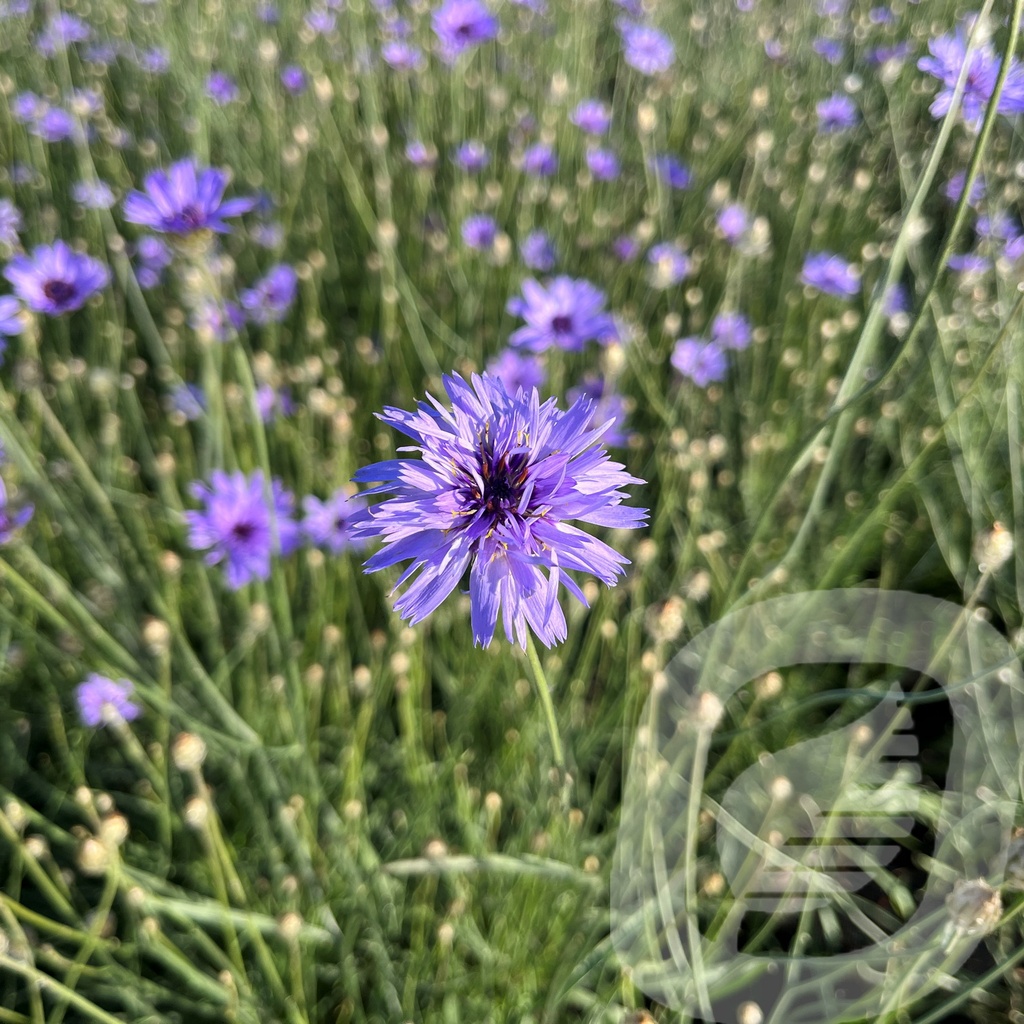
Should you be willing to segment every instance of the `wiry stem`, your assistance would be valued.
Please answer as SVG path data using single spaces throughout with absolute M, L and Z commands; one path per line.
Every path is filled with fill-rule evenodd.
M 563 805 L 567 805 L 572 779 L 567 770 L 561 738 L 548 683 L 536 649 L 532 633 L 527 634 L 527 650 L 537 691 L 544 711 L 554 759 L 559 781 L 563 785 L 562 796 Z

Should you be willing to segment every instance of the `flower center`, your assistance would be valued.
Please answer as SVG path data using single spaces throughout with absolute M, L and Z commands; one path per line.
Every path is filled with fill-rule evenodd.
M 526 455 L 519 453 L 511 456 L 505 455 L 497 456 L 483 445 L 480 452 L 480 474 L 484 485 L 482 489 L 475 482 L 463 492 L 465 507 L 474 512 L 483 511 L 495 525 L 504 522 L 509 515 L 514 513 L 521 500 L 528 475 L 528 463 Z
M 565 314 L 555 315 L 551 322 L 551 328 L 553 332 L 559 335 L 564 335 L 571 334 L 573 329 L 573 322 L 571 316 Z
M 255 524 L 243 520 L 233 525 L 231 529 L 232 538 L 240 542 L 245 542 L 250 540 L 256 532 Z
M 183 207 L 180 214 L 180 218 L 186 226 L 192 229 L 199 228 L 204 222 L 204 218 L 202 210 L 195 204 L 189 203 Z
M 459 25 L 455 30 L 455 34 L 459 39 L 468 40 L 473 36 L 474 27 L 472 23 L 464 23 Z
M 43 293 L 48 300 L 56 305 L 63 305 L 72 300 L 76 293 L 76 289 L 74 285 L 65 281 L 56 279 L 48 281 L 44 284 L 42 289 Z

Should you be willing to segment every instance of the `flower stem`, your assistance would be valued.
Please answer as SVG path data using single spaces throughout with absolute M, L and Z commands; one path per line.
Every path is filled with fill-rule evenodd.
M 559 781 L 565 786 L 566 794 L 571 782 L 566 771 L 566 766 L 562 743 L 549 688 L 548 682 L 537 652 L 532 634 L 527 635 L 527 653 L 530 661 L 535 684 L 544 711 L 555 763 L 559 776 Z

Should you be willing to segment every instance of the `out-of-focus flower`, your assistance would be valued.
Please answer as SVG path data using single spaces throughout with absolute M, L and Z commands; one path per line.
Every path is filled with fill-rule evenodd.
M 208 332 L 214 339 L 223 342 L 230 340 L 244 327 L 246 320 L 244 312 L 238 305 L 231 301 L 217 302 L 211 300 L 203 303 L 190 315 L 190 322 L 195 330 Z
M 185 518 L 189 528 L 189 544 L 193 549 L 208 552 L 204 558 L 208 565 L 224 563 L 226 583 L 236 591 L 253 579 L 269 579 L 272 553 L 289 554 L 299 543 L 299 528 L 292 517 L 294 498 L 276 479 L 268 489 L 262 471 L 256 470 L 248 476 L 239 471 L 229 473 L 214 469 L 209 485 L 199 481 L 193 482 L 189 492 L 205 506 L 202 510 L 185 512 Z
M 99 180 L 85 180 L 77 182 L 72 186 L 71 193 L 72 199 L 77 203 L 87 208 L 94 209 L 109 209 L 114 205 L 116 198 L 112 189 L 107 183 Z
M 147 289 L 155 287 L 159 284 L 164 270 L 170 265 L 173 259 L 172 251 L 163 240 L 155 236 L 142 236 L 136 246 L 136 274 L 140 287 Z
M 492 247 L 497 236 L 498 228 L 496 221 L 488 215 L 484 214 L 470 215 L 462 224 L 461 233 L 464 243 L 470 248 L 478 250 L 487 250 Z
M 282 69 L 280 75 L 281 82 L 286 91 L 293 95 L 304 93 L 308 86 L 308 77 L 303 68 L 295 64 L 289 64 Z
M 812 49 L 826 60 L 830 64 L 834 66 L 838 64 L 842 61 L 844 53 L 844 47 L 838 40 L 826 37 L 819 37 L 812 42 Z
M 446 0 L 433 12 L 431 24 L 439 43 L 440 56 L 447 62 L 452 63 L 464 52 L 498 35 L 499 21 L 481 0 Z
M 333 554 L 339 554 L 348 548 L 366 545 L 366 539 L 353 536 L 353 526 L 364 513 L 364 503 L 360 498 L 349 496 L 340 488 L 324 501 L 310 495 L 303 498 L 302 504 L 304 512 L 302 531 L 314 545 L 325 548 Z
M 512 349 L 504 349 L 500 355 L 489 362 L 486 369 L 488 374 L 500 380 L 509 395 L 514 396 L 521 387 L 528 392 L 542 387 L 547 376 L 543 364 L 539 358 L 533 355 L 520 353 Z
M 615 239 L 611 247 L 613 255 L 623 263 L 631 262 L 639 256 L 641 251 L 641 246 L 635 239 L 628 235 L 622 235 Z
M 954 254 L 949 257 L 947 264 L 950 270 L 966 275 L 980 275 L 992 268 L 992 259 L 977 253 L 963 253 L 961 254 Z
M 603 442 L 610 447 L 625 447 L 629 442 L 629 433 L 625 430 L 626 420 L 626 400 L 608 386 L 606 380 L 599 375 L 587 374 L 577 386 L 567 390 L 566 399 L 570 406 L 583 397 L 594 402 L 594 407 L 589 426 L 594 429 L 603 428 Z
M 942 86 L 929 109 L 934 118 L 944 117 L 951 107 L 956 83 L 967 57 L 967 35 L 963 26 L 955 32 L 929 41 L 930 56 L 921 58 L 918 62 L 919 69 L 938 79 Z M 1001 65 L 1001 60 L 989 40 L 973 48 L 961 108 L 961 115 L 968 126 L 974 128 L 979 126 L 986 107 L 992 95 Z M 999 99 L 998 112 L 1012 117 L 1024 111 L 1024 69 L 1015 58 L 1011 58 L 1011 65 Z
M 486 147 L 483 143 L 477 140 L 468 140 L 459 146 L 454 155 L 455 162 L 464 170 L 471 172 L 477 172 L 487 167 L 490 162 L 490 156 Z
M 269 384 L 263 384 L 258 387 L 256 393 L 256 403 L 261 420 L 265 423 L 270 423 L 280 416 L 288 416 L 295 412 L 296 406 L 289 392 L 285 389 L 278 389 Z
M 22 218 L 19 210 L 9 200 L 0 198 L 0 246 L 15 247 L 18 243 L 18 234 L 22 226 Z
M 200 419 L 206 410 L 206 401 L 204 393 L 198 385 L 189 383 L 182 383 L 173 389 L 169 397 L 169 411 L 178 414 L 187 421 L 192 422 Z
M 726 354 L 718 344 L 697 338 L 683 338 L 676 343 L 670 360 L 673 367 L 682 375 L 691 379 L 700 387 L 705 387 L 710 383 L 724 379 L 728 366 Z
M 667 71 L 675 61 L 675 48 L 668 36 L 652 26 L 621 20 L 618 25 L 623 45 L 623 58 L 627 64 L 646 75 L 653 75 Z
M 520 246 L 520 251 L 524 265 L 530 269 L 543 273 L 554 269 L 557 261 L 557 252 L 551 238 L 542 230 L 536 230 L 529 233 L 523 240 Z
M 651 158 L 649 165 L 654 172 L 662 181 L 673 189 L 682 190 L 688 189 L 692 183 L 693 177 L 689 168 L 672 155 L 662 154 Z
M 720 232 L 726 241 L 734 245 L 742 240 L 750 225 L 750 219 L 745 208 L 738 204 L 730 204 L 721 209 L 716 217 L 716 223 Z
M 220 106 L 226 105 L 239 99 L 240 91 L 235 81 L 228 74 L 218 71 L 213 71 L 208 76 L 206 82 L 206 92 Z
M 570 117 L 571 122 L 589 134 L 594 135 L 602 135 L 606 133 L 611 124 L 611 110 L 608 105 L 598 100 L 588 99 L 580 102 L 575 109 Z
M 394 606 L 412 624 L 424 620 L 469 575 L 472 628 L 475 644 L 490 645 L 500 614 L 508 640 L 526 648 L 531 629 L 546 647 L 566 639 L 566 620 L 557 598 L 560 583 L 586 605 L 583 592 L 567 571 L 589 572 L 610 586 L 616 582 L 628 560 L 605 543 L 572 525 L 573 520 L 600 526 L 631 529 L 643 525 L 647 510 L 624 505 L 627 485 L 641 482 L 610 461 L 600 442 L 601 430 L 589 430 L 594 404 L 583 398 L 563 413 L 552 398 L 542 404 L 536 390 L 510 396 L 497 378 L 474 375 L 470 384 L 455 374 L 443 379 L 452 409 L 421 403 L 413 413 L 389 407 L 380 418 L 412 439 L 423 459 L 403 458 L 368 466 L 354 475 L 358 483 L 381 483 L 366 494 L 391 493 L 395 496 L 372 506 L 356 527 L 358 536 L 383 539 L 385 547 L 365 563 L 369 573 L 410 560 L 398 583 L 408 585 Z
M 594 179 L 600 181 L 611 181 L 617 179 L 620 174 L 620 164 L 617 156 L 613 151 L 603 148 L 592 148 L 587 150 L 585 158 L 589 170 Z
M 79 135 L 78 121 L 67 111 L 59 107 L 49 107 L 36 121 L 29 125 L 29 131 L 49 143 L 54 143 L 73 138 Z
M 285 318 L 295 299 L 297 292 L 298 278 L 294 269 L 286 264 L 279 264 L 274 267 L 250 289 L 244 290 L 240 296 L 241 305 L 246 311 L 250 321 L 259 324 L 280 322 Z
M 568 350 L 580 350 L 591 340 L 607 343 L 618 338 L 618 332 L 614 320 L 604 309 L 607 299 L 605 293 L 588 281 L 559 275 L 545 287 L 532 278 L 522 284 L 522 298 L 517 297 L 510 300 L 507 307 L 509 312 L 526 320 L 526 325 L 513 332 L 509 338 L 509 345 L 538 353 L 552 346 Z
M 837 297 L 852 297 L 860 291 L 860 278 L 854 267 L 836 254 L 825 252 L 807 254 L 800 277 L 802 283 L 826 294 Z
M 849 97 L 841 93 L 837 93 L 815 104 L 820 130 L 826 133 L 835 133 L 852 128 L 858 123 L 859 117 L 855 104 Z
M 749 321 L 741 314 L 734 312 L 724 312 L 717 315 L 712 321 L 710 329 L 711 340 L 724 349 L 742 350 L 748 347 L 752 339 L 752 329 Z
M 396 70 L 405 71 L 417 70 L 425 64 L 424 56 L 420 48 L 404 40 L 394 39 L 385 42 L 381 47 L 381 57 L 388 65 Z
M 250 211 L 257 201 L 251 197 L 240 197 L 225 201 L 223 197 L 228 183 L 227 175 L 213 167 L 200 169 L 194 159 L 188 158 L 172 164 L 168 169 L 153 170 L 144 180 L 144 191 L 131 190 L 124 202 L 124 216 L 127 221 L 145 226 L 160 232 L 181 236 L 186 236 L 205 231 L 227 233 L 231 230 L 224 220 Z
M 539 177 L 547 177 L 556 173 L 558 166 L 557 157 L 551 147 L 545 143 L 537 143 L 527 148 L 524 152 L 522 158 L 522 170 L 529 175 Z
M 650 266 L 650 282 L 654 288 L 667 288 L 685 279 L 690 272 L 691 266 L 689 257 L 677 244 L 665 242 L 654 246 L 648 251 L 648 262 Z
M 37 39 L 36 46 L 39 52 L 45 56 L 51 57 L 66 50 L 69 44 L 86 41 L 92 33 L 89 25 L 77 16 L 61 11 L 51 17 L 46 27 Z
M 959 171 L 948 180 L 943 188 L 943 195 L 952 202 L 958 202 L 962 196 L 966 182 L 966 171 Z M 976 206 L 985 197 L 985 183 L 983 175 L 978 174 L 974 179 L 968 201 L 970 206 Z
M 133 721 L 139 717 L 142 710 L 141 706 L 131 700 L 134 690 L 133 684 L 125 679 L 116 681 L 96 673 L 91 673 L 84 681 L 76 687 L 75 695 L 80 717 L 84 725 L 94 728 L 119 722 Z
M 17 299 L 11 296 L 0 296 L 0 355 L 6 348 L 6 343 L 3 339 L 9 337 L 15 337 L 21 334 L 23 329 L 20 304 Z
M 106 287 L 110 279 L 109 271 L 103 264 L 88 255 L 76 253 L 65 242 L 58 240 L 52 245 L 37 246 L 30 255 L 15 256 L 4 269 L 4 274 L 26 306 L 36 312 L 55 316 L 81 308 L 90 297 Z
M 436 149 L 417 139 L 408 141 L 405 150 L 406 157 L 415 167 L 428 168 L 433 166 L 437 158 Z

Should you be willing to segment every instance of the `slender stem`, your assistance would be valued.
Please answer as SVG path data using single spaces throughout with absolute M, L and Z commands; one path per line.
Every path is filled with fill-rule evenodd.
M 532 633 L 528 633 L 527 642 L 527 650 L 537 691 L 545 714 L 546 722 L 551 742 L 555 764 L 559 772 L 560 778 L 564 779 L 566 766 L 560 734 L 550 693 L 550 689 L 536 649 Z

